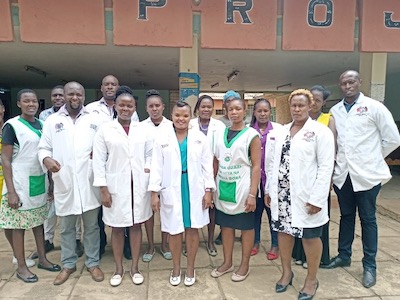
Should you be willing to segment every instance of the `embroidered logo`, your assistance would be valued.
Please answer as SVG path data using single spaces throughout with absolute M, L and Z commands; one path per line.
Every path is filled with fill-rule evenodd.
M 94 124 L 90 124 L 90 128 L 96 131 L 97 131 L 97 128 L 98 126 Z
M 56 123 L 55 126 L 56 133 L 63 131 L 64 129 L 63 123 Z
M 307 131 L 304 135 L 303 141 L 304 140 L 308 142 L 313 141 L 315 136 L 315 132 Z
M 201 144 L 202 143 L 201 140 L 197 140 L 193 143 L 197 144 Z
M 366 114 L 368 111 L 368 109 L 365 105 L 364 107 L 360 106 L 361 107 L 358 107 L 356 111 L 357 111 L 357 114 L 362 115 Z
M 231 161 L 232 157 L 233 156 L 229 153 L 226 153 L 224 159 L 225 162 L 227 162 Z
M 169 144 L 165 144 L 161 145 L 161 148 L 164 148 L 169 146 Z

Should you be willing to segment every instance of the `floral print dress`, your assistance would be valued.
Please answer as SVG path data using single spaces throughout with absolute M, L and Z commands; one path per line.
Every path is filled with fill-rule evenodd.
M 290 188 L 290 175 L 289 171 L 290 167 L 290 153 L 291 139 L 290 134 L 288 134 L 283 145 L 278 175 L 278 220 L 272 222 L 272 227 L 274 231 L 285 233 L 294 237 L 301 238 L 303 234 L 302 228 L 292 227 L 291 223 L 292 221 L 291 201 Z

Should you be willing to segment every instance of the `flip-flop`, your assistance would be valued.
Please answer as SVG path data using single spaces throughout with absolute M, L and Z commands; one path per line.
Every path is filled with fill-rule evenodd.
M 169 251 L 163 252 L 162 248 L 160 248 L 160 251 L 162 255 L 164 258 L 164 259 L 168 260 L 172 260 L 172 253 Z
M 143 254 L 142 259 L 143 262 L 150 262 L 153 258 L 155 254 L 155 250 L 154 248 L 152 253 L 147 253 Z
M 207 246 L 207 251 L 209 255 L 214 257 L 217 256 L 217 250 L 213 249 L 210 249 L 208 245 Z

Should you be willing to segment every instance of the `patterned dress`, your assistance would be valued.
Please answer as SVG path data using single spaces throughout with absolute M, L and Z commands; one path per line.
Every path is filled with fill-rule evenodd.
M 302 238 L 303 232 L 302 228 L 292 227 L 291 223 L 292 221 L 291 201 L 290 188 L 290 153 L 291 139 L 290 134 L 288 134 L 283 145 L 278 175 L 278 210 L 279 208 L 278 217 L 278 221 L 272 221 L 272 227 L 274 231 L 285 233 L 294 237 Z

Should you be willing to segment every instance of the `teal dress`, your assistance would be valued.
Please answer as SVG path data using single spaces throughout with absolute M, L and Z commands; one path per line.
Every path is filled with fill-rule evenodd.
M 190 211 L 190 199 L 189 188 L 187 168 L 187 136 L 180 144 L 178 141 L 179 145 L 181 158 L 182 171 L 181 180 L 181 188 L 182 210 L 184 227 L 187 228 L 191 228 Z

